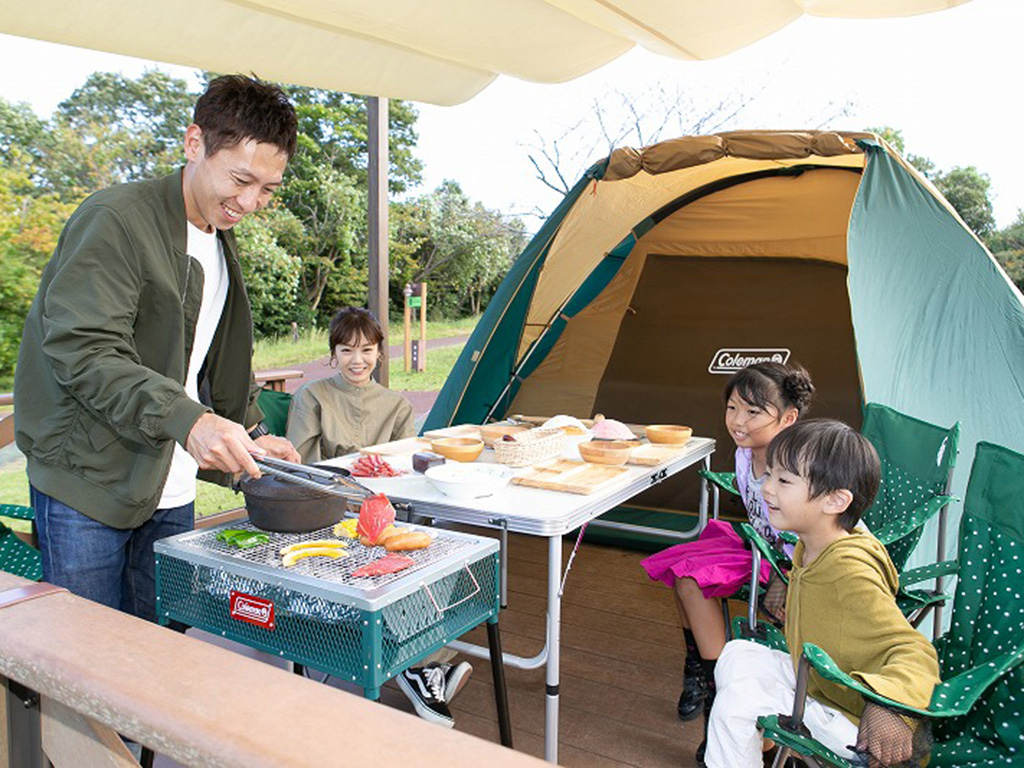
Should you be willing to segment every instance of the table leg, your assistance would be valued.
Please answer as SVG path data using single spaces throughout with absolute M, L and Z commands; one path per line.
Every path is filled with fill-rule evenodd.
M 488 640 L 498 719 L 500 738 L 502 745 L 511 748 L 513 747 L 508 702 L 507 690 L 501 646 L 499 627 L 497 618 L 492 622 L 488 621 L 487 626 Z
M 502 609 L 507 608 L 508 602 L 508 593 L 507 589 L 508 577 L 508 531 L 507 522 L 500 528 L 499 535 L 499 539 L 500 551 L 499 555 L 500 567 L 500 606 Z
M 702 532 L 706 526 L 708 519 L 708 483 L 706 478 L 702 477 L 700 488 L 699 521 L 698 533 Z M 707 455 L 703 460 L 704 469 L 709 472 L 711 471 L 711 456 Z M 715 508 L 715 516 L 717 520 L 718 508 L 716 503 Z
M 560 632 L 560 599 L 559 592 L 561 577 L 561 536 L 553 536 L 548 538 L 548 592 L 546 688 L 545 729 L 545 758 L 548 762 L 557 763 L 558 759 L 559 730 Z

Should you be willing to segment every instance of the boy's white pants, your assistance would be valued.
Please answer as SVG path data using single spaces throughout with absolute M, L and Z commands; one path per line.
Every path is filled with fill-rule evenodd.
M 716 665 L 715 676 L 717 692 L 710 718 L 705 759 L 708 768 L 762 768 L 762 737 L 756 726 L 758 716 L 792 712 L 796 683 L 796 676 L 790 655 L 746 640 L 734 640 L 727 643 Z M 841 756 L 852 759 L 856 756 L 845 747 L 856 743 L 858 728 L 841 711 L 824 705 L 808 697 L 803 721 L 814 737 Z

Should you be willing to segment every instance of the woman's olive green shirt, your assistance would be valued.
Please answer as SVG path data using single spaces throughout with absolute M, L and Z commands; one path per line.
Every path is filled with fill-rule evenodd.
M 363 447 L 413 436 L 415 432 L 412 406 L 405 398 L 373 381 L 362 387 L 347 383 L 339 373 L 330 378 L 309 382 L 295 392 L 288 416 L 287 436 L 306 463 L 333 458 L 353 452 Z

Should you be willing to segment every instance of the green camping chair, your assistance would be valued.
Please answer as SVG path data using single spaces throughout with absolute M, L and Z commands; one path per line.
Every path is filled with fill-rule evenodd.
M 882 481 L 874 503 L 864 512 L 863 519 L 868 528 L 885 546 L 898 572 L 903 572 L 908 559 L 920 540 L 925 524 L 937 515 L 938 526 L 937 563 L 945 559 L 947 506 L 954 498 L 949 494 L 958 451 L 960 429 L 959 422 L 947 429 L 903 414 L 884 405 L 867 403 L 861 433 L 872 443 L 879 455 L 882 467 Z M 941 633 L 941 609 L 948 596 L 943 594 L 940 575 L 934 589 L 902 589 L 899 598 L 901 609 L 918 623 L 931 607 L 936 610 L 935 635 Z
M 264 388 L 260 391 L 257 402 L 264 415 L 264 422 L 271 434 L 282 437 L 286 436 L 287 421 L 292 395 L 289 393 L 276 391 Z
M 782 765 L 790 752 L 802 755 L 810 765 L 853 766 L 801 733 L 803 697 L 811 667 L 826 680 L 853 689 L 869 700 L 912 716 L 928 718 L 934 723 L 931 768 L 987 766 L 1024 766 L 1024 601 L 1021 571 L 1024 560 L 1024 455 L 984 441 L 977 446 L 961 522 L 957 559 L 904 574 L 900 582 L 933 579 L 938 571 L 958 574 L 959 580 L 953 602 L 950 630 L 935 641 L 942 679 L 927 709 L 916 709 L 882 697 L 839 669 L 824 651 L 810 643 L 804 645 L 798 672 L 798 695 L 792 716 L 772 715 L 758 718 L 765 735 L 781 746 L 775 765 Z
M 7 526 L 0 520 L 0 571 L 8 572 L 35 581 L 40 581 L 42 577 L 41 556 L 38 550 L 23 541 Z M 0 504 L 0 517 L 27 520 L 34 520 L 34 510 L 30 507 Z

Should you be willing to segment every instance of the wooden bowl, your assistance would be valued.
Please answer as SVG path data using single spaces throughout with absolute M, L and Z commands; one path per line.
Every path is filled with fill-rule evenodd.
M 592 463 L 617 466 L 623 465 L 627 462 L 634 447 L 631 441 L 603 441 L 595 441 L 581 442 L 577 447 L 582 458 L 586 461 Z
M 504 435 L 511 434 L 516 434 L 527 430 L 529 427 L 520 425 L 498 424 L 484 425 L 479 427 L 480 435 L 485 445 L 490 446 L 496 441 L 501 439 Z
M 652 443 L 679 445 L 685 444 L 692 435 L 692 428 L 686 426 L 660 424 L 656 425 L 648 425 L 645 429 L 645 433 L 648 439 Z
M 463 462 L 471 462 L 476 460 L 484 449 L 484 441 L 477 438 L 447 437 L 449 438 L 438 438 L 431 441 L 431 450 L 451 460 Z

